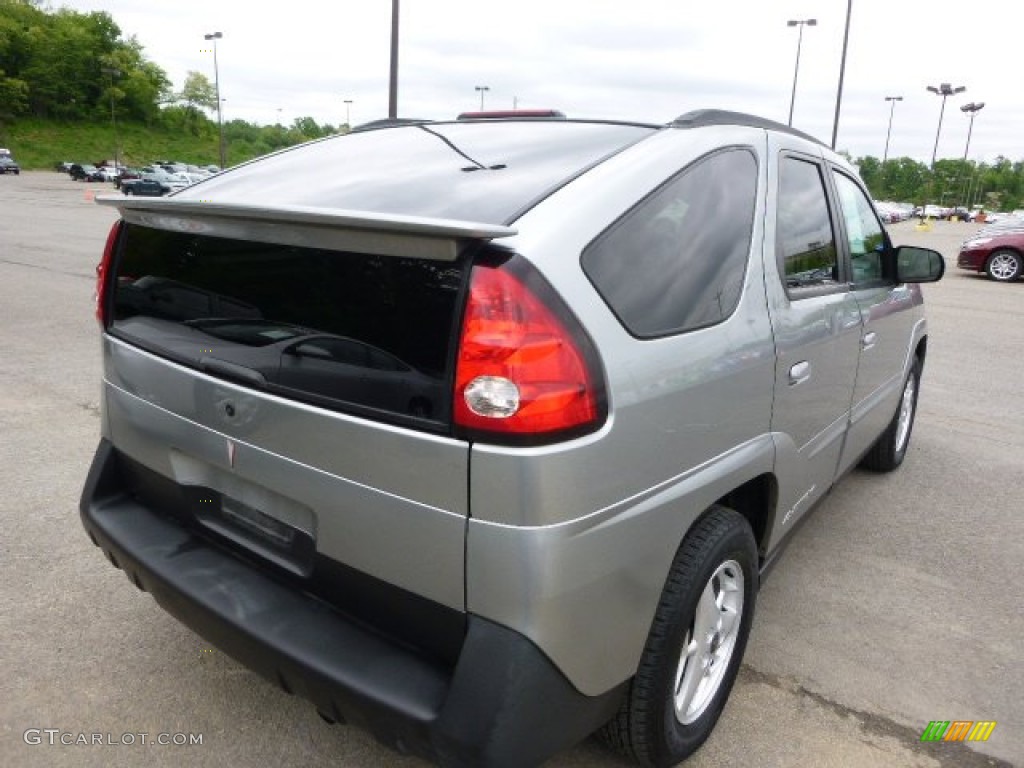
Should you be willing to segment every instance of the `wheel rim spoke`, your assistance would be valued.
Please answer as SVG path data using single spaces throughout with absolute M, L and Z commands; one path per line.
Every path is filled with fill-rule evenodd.
M 684 639 L 675 678 L 674 705 L 677 720 L 683 724 L 691 723 L 700 717 L 714 698 L 722 683 L 732 657 L 739 634 L 744 605 L 743 570 L 736 561 L 731 560 L 720 564 L 706 584 L 697 602 L 693 622 Z
M 720 611 L 717 594 L 713 588 L 713 578 L 705 587 L 698 602 L 693 633 L 698 642 L 703 638 L 710 635 L 716 630 L 720 617 Z
M 907 382 L 901 401 L 898 421 L 896 441 L 896 449 L 897 453 L 903 450 L 906 444 L 909 434 L 913 413 L 914 398 L 916 387 L 916 380 L 912 373 Z
M 682 658 L 677 670 L 675 689 L 675 709 L 677 718 L 682 719 L 686 715 L 702 677 L 704 659 L 697 642 L 691 639 L 692 635 L 688 634 L 687 641 L 684 645 Z

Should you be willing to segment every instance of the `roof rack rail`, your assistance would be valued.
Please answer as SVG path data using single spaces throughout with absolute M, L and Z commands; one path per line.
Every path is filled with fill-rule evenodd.
M 397 118 L 385 118 L 376 120 L 361 124 L 352 128 L 350 132 L 359 132 L 384 128 L 424 124 L 433 122 L 432 120 L 421 118 Z
M 822 146 L 827 146 L 824 142 L 808 134 L 781 123 L 746 113 L 715 109 L 702 109 L 688 112 L 676 118 L 669 123 L 669 127 L 688 128 L 693 128 L 720 125 L 735 125 L 768 129 L 787 133 L 813 142 Z

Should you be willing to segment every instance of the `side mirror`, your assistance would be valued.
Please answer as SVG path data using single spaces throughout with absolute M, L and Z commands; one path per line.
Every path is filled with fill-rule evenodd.
M 935 250 L 912 246 L 900 246 L 895 250 L 896 272 L 897 283 L 915 283 L 936 282 L 943 277 L 945 269 L 945 262 L 943 256 Z

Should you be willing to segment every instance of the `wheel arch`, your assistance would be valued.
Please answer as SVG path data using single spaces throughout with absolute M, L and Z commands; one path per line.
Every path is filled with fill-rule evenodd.
M 764 473 L 749 480 L 718 499 L 716 504 L 730 508 L 745 518 L 750 525 L 757 543 L 759 557 L 762 562 L 765 560 L 771 532 L 773 527 L 778 496 L 778 485 L 776 477 L 770 473 Z

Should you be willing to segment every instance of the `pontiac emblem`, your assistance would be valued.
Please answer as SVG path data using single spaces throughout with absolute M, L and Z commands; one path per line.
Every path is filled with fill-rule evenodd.
M 232 441 L 228 439 L 226 443 L 228 462 L 230 467 L 234 469 L 235 463 L 236 449 L 236 445 Z

